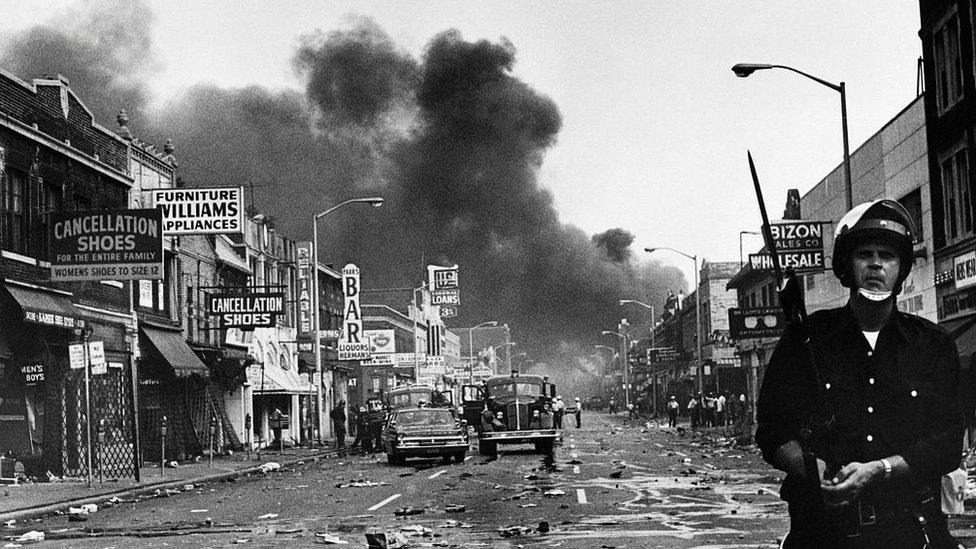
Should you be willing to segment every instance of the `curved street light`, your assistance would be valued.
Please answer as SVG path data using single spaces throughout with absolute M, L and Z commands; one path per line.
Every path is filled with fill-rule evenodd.
M 795 68 L 789 66 L 774 64 L 740 63 L 735 65 L 731 69 L 738 77 L 746 78 L 758 70 L 784 69 L 801 75 L 833 90 L 839 92 L 841 100 L 841 106 L 844 164 L 846 200 L 846 207 L 849 211 L 852 207 L 852 189 L 849 146 L 846 99 L 846 87 L 845 82 L 834 84 Z
M 674 248 L 661 246 L 644 248 L 646 252 L 651 253 L 658 250 L 669 250 L 692 260 L 694 264 L 694 273 L 695 295 L 696 305 L 695 312 L 697 367 L 697 373 L 698 389 L 699 393 L 703 393 L 703 371 L 701 341 L 701 329 L 700 316 L 701 302 L 700 298 L 699 267 L 697 255 L 690 255 Z
M 322 394 L 322 383 L 324 379 L 321 352 L 321 332 L 319 304 L 318 249 L 318 220 L 340 208 L 350 204 L 359 203 L 366 203 L 376 207 L 382 206 L 384 202 L 383 197 L 360 197 L 346 200 L 328 209 L 313 216 L 312 273 L 314 297 L 313 298 L 315 343 L 314 341 L 315 357 L 315 373 L 309 373 L 310 380 L 316 387 L 316 405 L 318 409 L 316 416 L 316 424 L 318 432 L 318 443 L 321 444 L 323 419 Z M 316 372 L 319 377 L 318 383 L 314 380 Z

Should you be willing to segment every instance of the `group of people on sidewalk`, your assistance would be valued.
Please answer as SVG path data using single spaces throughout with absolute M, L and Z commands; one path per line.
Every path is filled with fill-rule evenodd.
M 717 396 L 714 392 L 710 392 L 706 395 L 700 393 L 690 398 L 686 407 L 691 421 L 691 428 L 708 427 L 717 427 L 734 425 L 748 414 L 748 403 L 745 394 L 741 392 L 737 397 L 734 393 L 726 392 L 719 392 Z M 671 415 L 670 401 L 668 411 Z M 674 401 L 674 395 L 670 398 Z

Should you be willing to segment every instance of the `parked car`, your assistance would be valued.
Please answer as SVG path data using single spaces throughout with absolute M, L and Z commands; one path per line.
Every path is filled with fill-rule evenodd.
M 448 462 L 452 456 L 459 462 L 463 462 L 469 446 L 466 422 L 457 419 L 449 408 L 404 408 L 392 411 L 382 435 L 382 442 L 390 464 L 403 464 L 406 459 L 412 457 L 442 457 Z

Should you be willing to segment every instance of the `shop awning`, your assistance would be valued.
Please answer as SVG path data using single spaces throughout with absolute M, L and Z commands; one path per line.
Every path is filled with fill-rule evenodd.
M 307 394 L 315 389 L 312 385 L 302 379 L 294 369 L 286 370 L 277 365 L 265 365 L 262 377 L 262 365 L 258 363 L 248 366 L 247 373 L 247 378 L 253 393 L 258 394 Z
M 248 274 L 252 274 L 246 259 L 237 254 L 229 240 L 219 234 L 215 240 L 215 247 L 217 259 L 227 265 Z
M 18 305 L 23 311 L 25 321 L 34 323 L 71 329 L 85 325 L 82 315 L 75 307 L 67 295 L 53 291 L 16 285 L 8 282 L 4 287 Z
M 176 376 L 185 378 L 194 374 L 209 378 L 209 370 L 193 351 L 183 338 L 181 331 L 160 329 L 144 325 L 139 328 L 144 337 L 143 341 L 147 340 L 150 344 L 172 368 Z

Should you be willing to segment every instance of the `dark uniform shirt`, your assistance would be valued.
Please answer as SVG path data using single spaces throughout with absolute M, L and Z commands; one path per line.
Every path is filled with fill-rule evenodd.
M 814 442 L 814 453 L 836 468 L 854 461 L 867 462 L 895 455 L 901 455 L 909 465 L 913 482 L 899 483 L 900 489 L 884 482 L 874 485 L 873 492 L 863 494 L 862 500 L 878 503 L 905 501 L 921 486 L 927 486 L 938 495 L 941 476 L 959 466 L 962 437 L 962 420 L 957 397 L 960 366 L 954 342 L 945 330 L 922 318 L 895 311 L 881 330 L 874 349 L 870 347 L 849 306 L 813 313 L 809 317 L 812 350 L 821 373 L 823 394 L 828 408 L 835 416 L 835 424 L 827 435 Z M 765 460 L 772 464 L 776 449 L 796 436 L 816 401 L 809 353 L 798 330 L 790 327 L 780 340 L 767 368 L 758 404 L 758 423 L 756 439 Z M 799 478 L 788 475 L 784 482 L 782 498 L 792 503 L 808 496 L 802 492 Z

